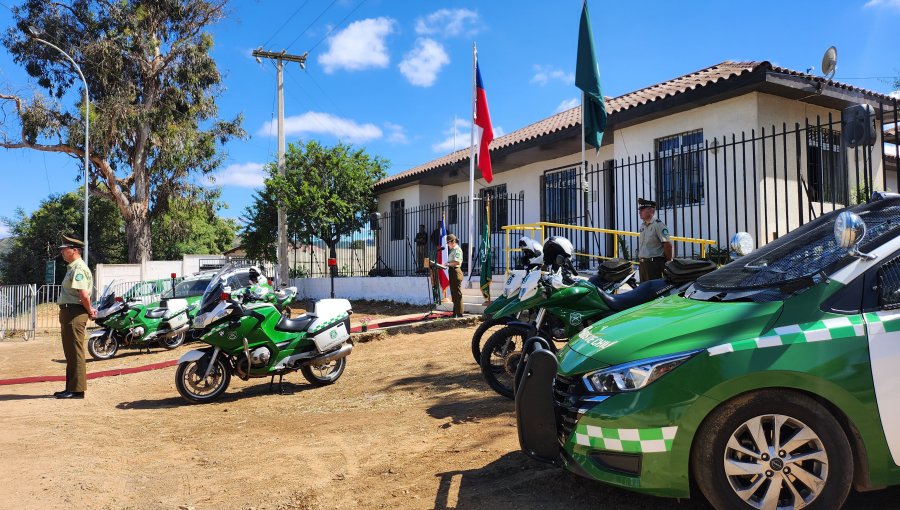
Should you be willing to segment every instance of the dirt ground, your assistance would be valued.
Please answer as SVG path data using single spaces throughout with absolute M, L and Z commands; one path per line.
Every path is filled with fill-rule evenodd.
M 286 378 L 288 395 L 268 394 L 268 380 L 234 380 L 224 399 L 209 405 L 187 405 L 176 393 L 173 368 L 90 381 L 86 400 L 58 401 L 48 396 L 63 386 L 61 382 L 0 386 L 0 508 L 279 509 L 355 508 L 425 509 L 429 508 L 618 509 L 709 509 L 703 500 L 666 500 L 619 490 L 532 461 L 518 451 L 512 403 L 488 390 L 468 352 L 472 328 L 390 336 L 355 346 L 343 376 L 333 387 L 313 388 L 297 373 Z M 63 374 L 62 353 L 55 336 L 43 335 L 32 341 L 0 341 L 0 379 L 22 376 Z M 151 355 L 128 352 L 112 360 L 88 363 L 89 372 L 175 359 L 195 344 L 172 351 L 155 350 Z M 895 489 L 851 496 L 847 509 L 900 508 L 900 490 Z

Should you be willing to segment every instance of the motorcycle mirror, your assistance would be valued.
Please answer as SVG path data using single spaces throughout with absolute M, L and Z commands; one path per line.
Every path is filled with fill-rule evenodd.
M 850 211 L 844 211 L 839 214 L 834 225 L 834 234 L 836 243 L 843 248 L 852 256 L 868 260 L 876 258 L 869 254 L 862 253 L 857 249 L 866 234 L 866 225 L 863 219 L 856 214 Z
M 737 232 L 732 237 L 730 241 L 730 247 L 732 251 L 736 253 L 738 257 L 747 255 L 752 252 L 754 245 L 754 241 L 751 235 L 746 232 Z

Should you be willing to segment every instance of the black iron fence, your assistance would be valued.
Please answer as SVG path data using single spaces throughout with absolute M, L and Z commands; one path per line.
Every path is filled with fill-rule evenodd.
M 841 142 L 841 121 L 832 117 L 809 119 L 802 123 L 776 125 L 722 137 L 703 138 L 702 132 L 684 132 L 676 142 L 669 138 L 657 140 L 654 152 L 588 166 L 584 172 L 579 165 L 549 170 L 542 177 L 541 218 L 545 221 L 635 232 L 641 228 L 636 204 L 639 197 L 657 201 L 657 218 L 666 223 L 672 235 L 716 241 L 707 257 L 722 260 L 727 253 L 728 239 L 737 231 L 750 232 L 759 247 L 824 213 L 867 200 L 873 190 L 897 190 L 897 163 L 900 149 L 889 133 L 898 126 L 898 111 L 896 102 L 881 107 L 876 124 L 882 131 L 875 146 L 844 148 Z M 637 238 L 602 236 L 560 228 L 549 230 L 548 235 L 565 235 L 573 241 L 577 251 L 603 256 L 611 255 L 614 243 L 619 243 L 619 254 L 634 259 L 637 255 Z M 676 257 L 699 257 L 696 245 L 675 242 Z

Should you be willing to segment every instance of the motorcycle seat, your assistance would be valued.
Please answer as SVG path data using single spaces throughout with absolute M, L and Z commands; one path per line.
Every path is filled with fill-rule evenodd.
M 640 284 L 633 290 L 618 295 L 614 295 L 604 292 L 600 292 L 599 296 L 610 309 L 617 312 L 648 302 L 659 296 L 662 290 L 672 285 L 663 279 L 654 279 Z
M 145 314 L 147 318 L 153 318 L 151 319 L 161 318 L 165 315 L 168 310 L 167 308 L 156 308 L 147 310 L 146 314 Z
M 294 319 L 283 316 L 275 326 L 276 330 L 284 332 L 304 332 L 316 318 L 316 316 L 308 314 L 304 314 Z

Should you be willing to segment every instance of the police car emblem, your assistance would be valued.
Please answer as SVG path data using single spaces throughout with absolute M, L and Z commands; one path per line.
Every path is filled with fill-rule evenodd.
M 581 314 L 577 312 L 575 312 L 570 315 L 570 322 L 574 325 L 576 326 L 581 324 L 582 318 Z
M 336 338 L 338 334 L 336 330 L 332 330 L 330 333 L 330 337 L 331 339 L 335 339 Z
M 237 338 L 237 334 L 234 332 L 232 332 L 228 334 L 228 339 L 233 340 L 234 340 Z

